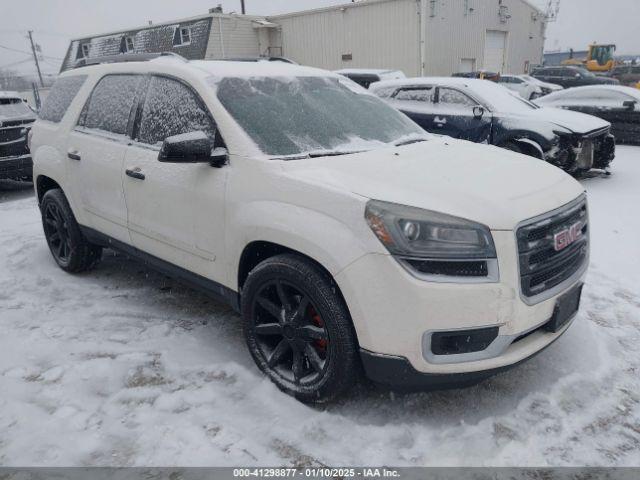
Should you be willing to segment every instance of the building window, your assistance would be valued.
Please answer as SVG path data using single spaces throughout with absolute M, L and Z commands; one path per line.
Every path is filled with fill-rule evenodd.
M 134 52 L 134 39 L 132 36 L 128 36 L 125 40 L 126 51 L 127 53 L 131 53 Z
M 82 57 L 85 58 L 89 57 L 90 53 L 90 44 L 86 43 L 81 46 Z
M 174 46 L 190 45 L 191 41 L 191 29 L 188 27 L 181 27 L 178 31 L 174 38 Z

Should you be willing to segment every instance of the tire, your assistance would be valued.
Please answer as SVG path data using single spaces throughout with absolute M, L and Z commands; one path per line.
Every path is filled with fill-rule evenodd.
M 258 367 L 283 391 L 306 403 L 325 403 L 332 400 L 354 385 L 360 377 L 361 373 L 358 344 L 349 313 L 331 278 L 317 266 L 299 255 L 284 254 L 272 257 L 262 262 L 250 272 L 242 292 L 241 303 L 244 333 L 248 348 Z
M 102 253 L 102 247 L 91 243 L 84 237 L 63 192 L 59 189 L 53 189 L 46 192 L 41 203 L 42 222 L 48 246 L 57 264 L 64 270 L 71 273 L 78 273 L 91 269 L 100 261 Z

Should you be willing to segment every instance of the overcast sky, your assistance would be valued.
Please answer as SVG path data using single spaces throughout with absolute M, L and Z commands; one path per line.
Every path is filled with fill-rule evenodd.
M 25 74 L 34 73 L 34 66 L 29 60 L 29 43 L 25 32 L 33 29 L 36 42 L 41 45 L 44 58 L 42 69 L 48 73 L 56 73 L 67 49 L 69 38 L 143 25 L 149 20 L 160 22 L 206 13 L 210 7 L 222 3 L 225 12 L 240 11 L 240 0 L 18 0 L 3 0 L 0 9 L 0 68 L 6 67 L 15 69 Z M 618 44 L 618 53 L 640 54 L 640 39 L 638 34 L 640 17 L 640 0 L 561 0 L 560 12 L 557 21 L 548 27 L 546 50 L 575 48 L 583 49 L 592 41 Z M 265 15 L 343 3 L 347 0 L 246 0 L 247 13 Z M 548 0 L 531 0 L 534 4 L 545 5 Z M 494 2 L 497 0 L 472 0 L 476 2 Z

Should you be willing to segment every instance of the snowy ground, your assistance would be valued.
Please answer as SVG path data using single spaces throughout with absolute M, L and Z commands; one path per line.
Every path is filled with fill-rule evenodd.
M 640 148 L 620 147 L 612 178 L 596 177 L 582 180 L 589 192 L 593 239 L 592 264 L 579 316 L 565 336 L 532 361 L 470 389 L 395 396 L 368 387 L 358 389 L 340 403 L 323 410 L 309 408 L 284 395 L 260 376 L 243 344 L 238 318 L 232 311 L 125 258 L 108 253 L 98 270 L 79 276 L 67 275 L 55 266 L 44 241 L 32 192 L 4 183 L 0 189 L 0 239 L 0 465 L 350 465 L 640 465 L 640 179 Z

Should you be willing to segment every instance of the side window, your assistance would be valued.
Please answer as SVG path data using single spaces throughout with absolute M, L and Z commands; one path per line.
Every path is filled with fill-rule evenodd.
M 636 66 L 635 66 L 631 68 L 631 73 L 634 74 L 640 74 L 640 67 Z
M 160 144 L 168 137 L 189 132 L 202 131 L 207 134 L 210 138 L 215 139 L 216 128 L 209 113 L 199 97 L 186 85 L 176 80 L 156 76 L 151 80 L 142 111 L 138 133 L 136 139 L 141 142 L 153 145 Z
M 464 108 L 468 107 L 471 108 L 477 105 L 477 102 L 474 101 L 469 97 L 463 93 L 457 90 L 449 88 L 439 88 L 438 100 L 440 104 L 457 107 L 458 108 Z
M 429 103 L 433 102 L 434 87 L 425 87 L 423 88 L 418 88 L 402 89 L 395 95 L 394 99 L 404 101 L 415 101 Z
M 518 84 L 522 84 L 524 81 L 521 79 L 517 77 L 511 77 L 511 83 Z
M 82 111 L 78 124 L 87 128 L 100 130 L 116 134 L 126 135 L 130 116 L 142 77 L 141 75 L 107 75 L 98 82 Z
M 75 76 L 68 76 L 59 78 L 52 87 L 40 111 L 39 115 L 41 119 L 57 123 L 61 121 L 70 105 L 87 78 L 87 75 L 79 75 Z

